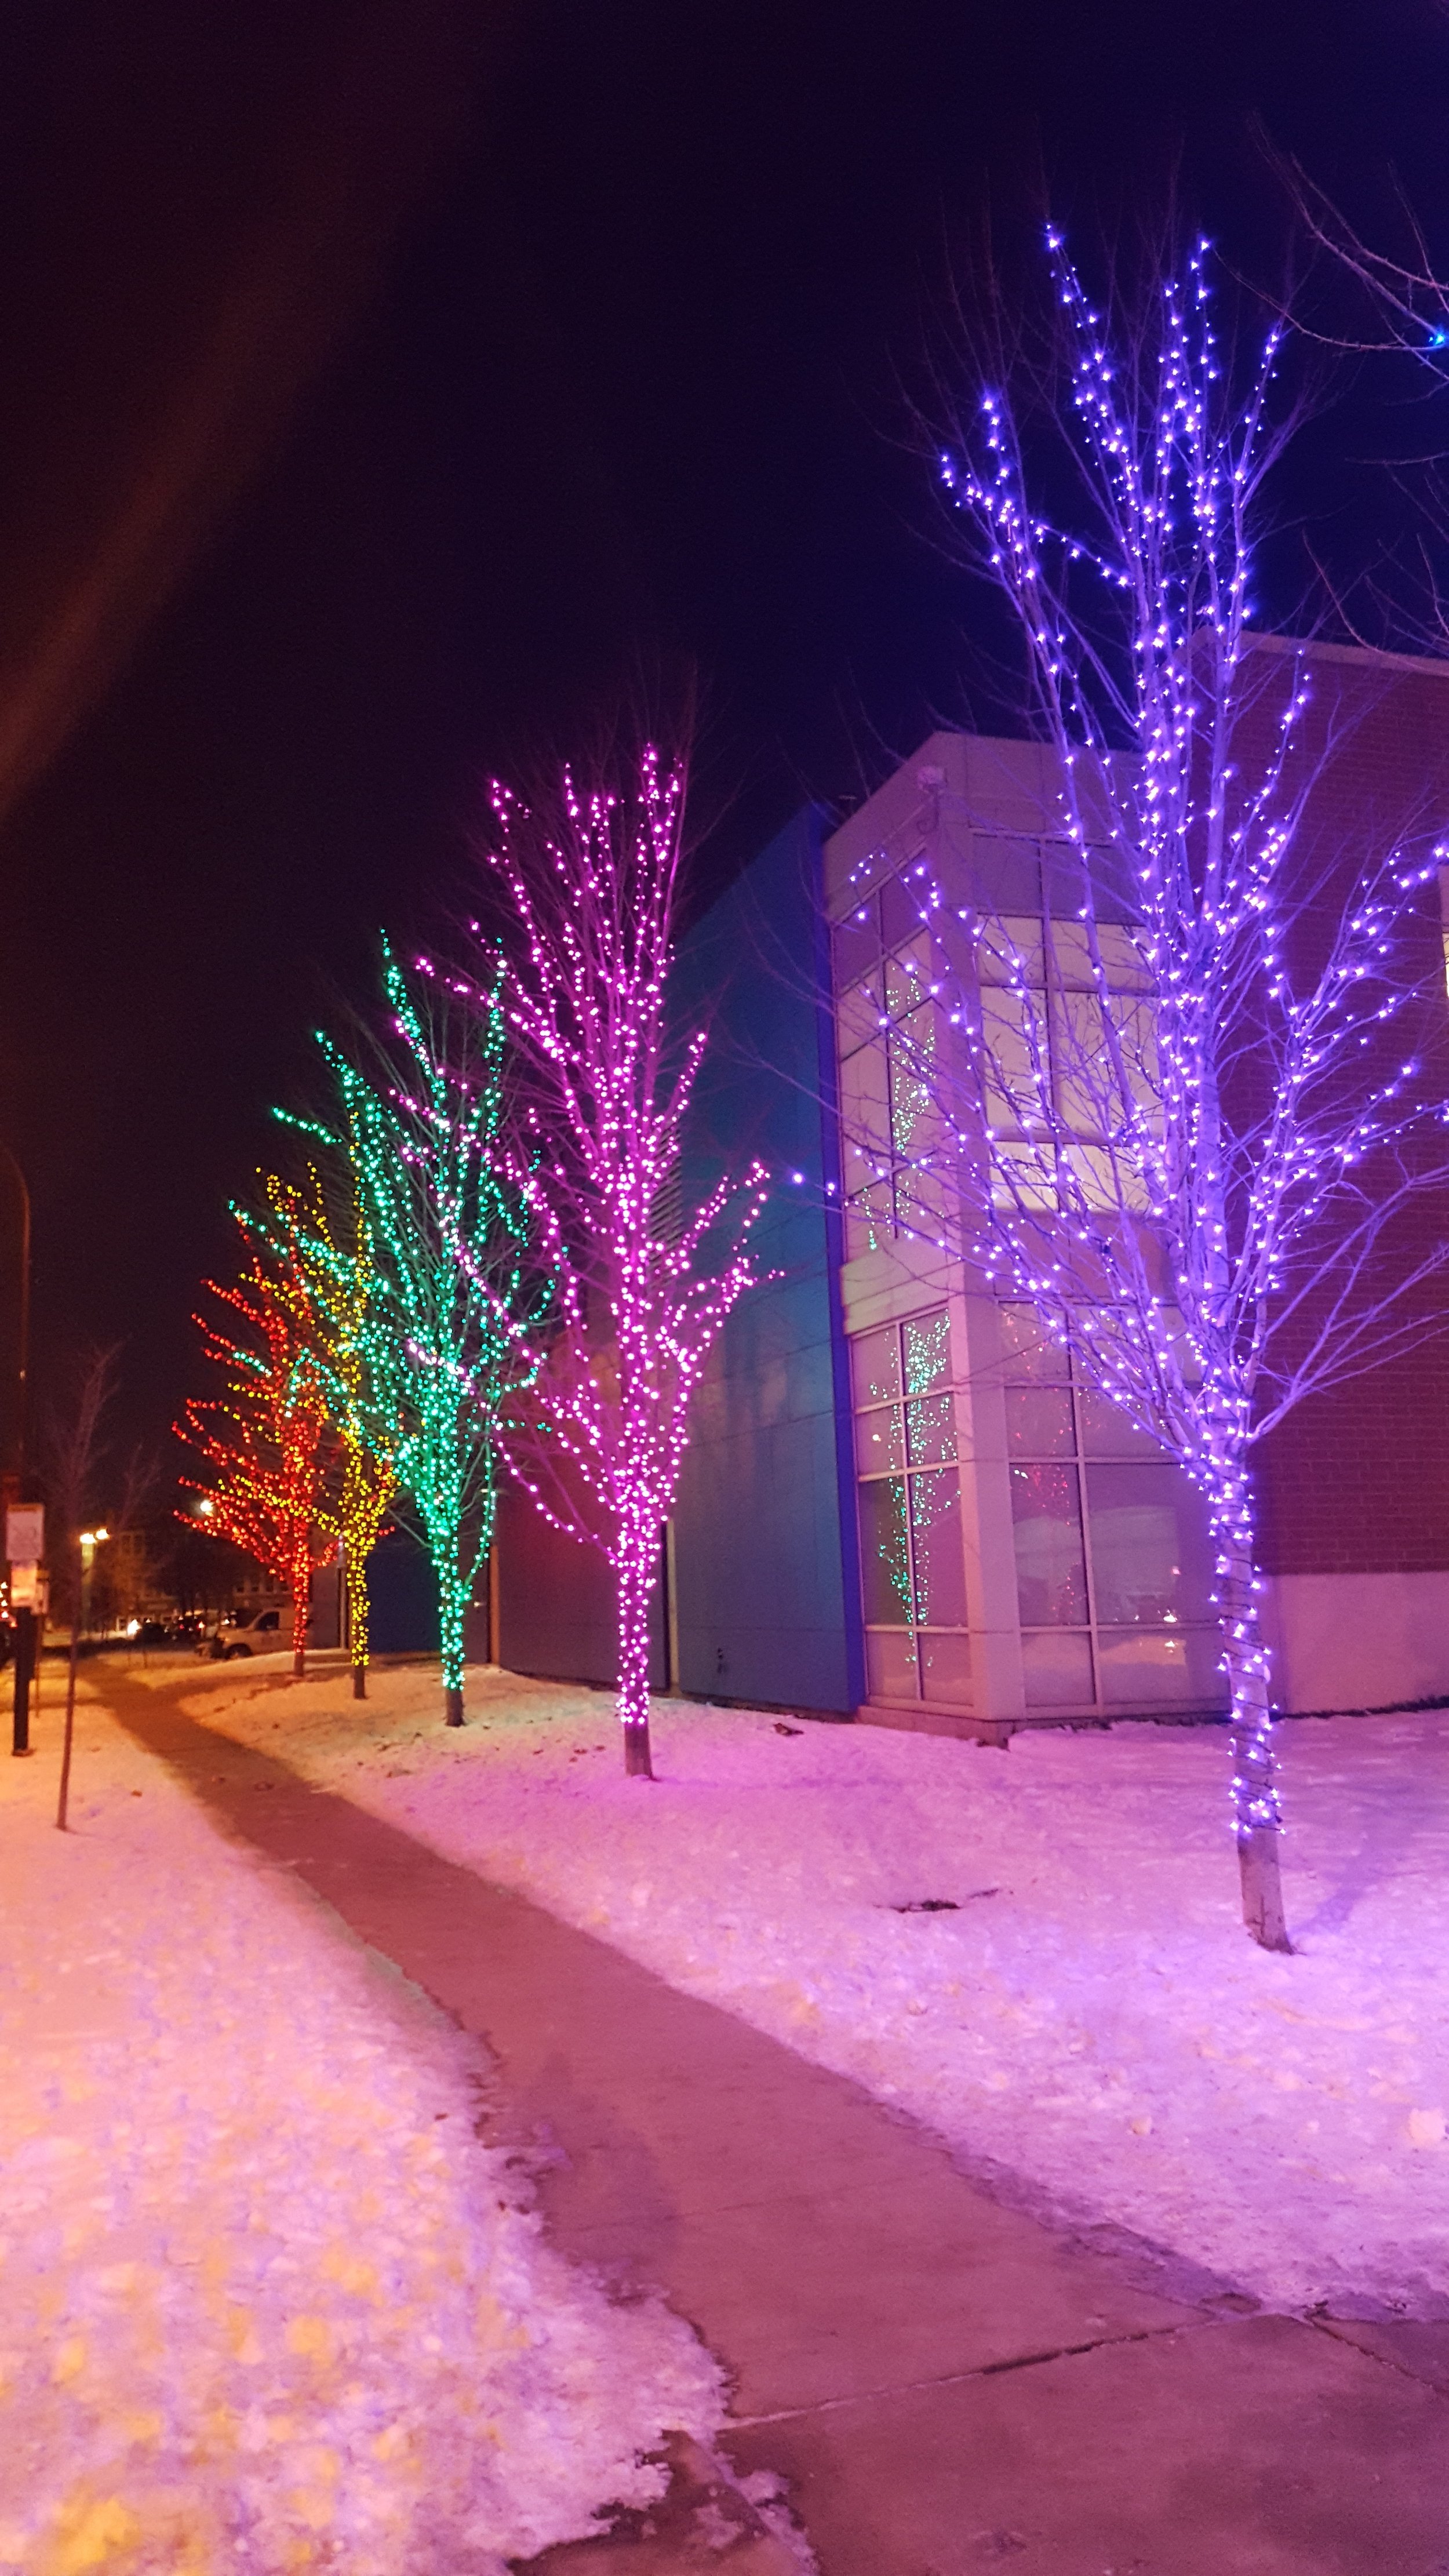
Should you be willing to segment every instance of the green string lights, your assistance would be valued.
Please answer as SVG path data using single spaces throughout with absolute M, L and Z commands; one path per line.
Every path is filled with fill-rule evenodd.
M 446 1720 L 463 1723 L 464 1619 L 492 1542 L 496 1499 L 495 1432 L 500 1409 L 537 1374 L 528 1337 L 551 1305 L 552 1283 L 530 1259 L 527 1212 L 521 1195 L 500 1177 L 505 1031 L 501 969 L 486 988 L 456 986 L 420 958 L 417 994 L 384 942 L 384 987 L 392 1029 L 368 1072 L 318 1032 L 344 1112 L 340 1130 L 277 1114 L 348 1157 L 357 1212 L 357 1253 L 347 1321 L 347 1363 L 353 1391 L 337 1409 L 345 1421 L 351 1406 L 363 1447 L 389 1458 L 399 1487 L 412 1501 L 437 1584 Z

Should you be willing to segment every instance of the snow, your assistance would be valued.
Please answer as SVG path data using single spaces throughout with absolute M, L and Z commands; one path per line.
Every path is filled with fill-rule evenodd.
M 435 1672 L 408 1666 L 377 1672 L 363 1707 L 340 1676 L 291 1686 L 198 1671 L 177 1685 L 193 1715 L 249 1741 L 622 1949 L 683 1990 L 711 1999 L 934 2128 L 996 2190 L 1075 2225 L 1128 2233 L 1216 2282 L 1288 2311 L 1326 2301 L 1337 2314 L 1449 2313 L 1449 1713 L 1291 1724 L 1279 1730 L 1287 1803 L 1286 1886 L 1297 1956 L 1268 1956 L 1241 1931 L 1223 1732 L 1121 1724 L 1108 1733 L 1028 1732 L 1004 1752 L 887 1728 L 800 1723 L 676 1702 L 655 1703 L 656 1783 L 624 1780 L 609 1697 L 470 1670 L 468 1728 L 442 1729 Z M 933 1897 L 959 1911 L 898 1912 Z
M 498 2576 L 505 2559 L 594 2531 L 599 2507 L 656 2497 L 664 2473 L 640 2459 L 672 2427 L 708 2440 L 722 2409 L 715 2367 L 688 2329 L 657 2305 L 616 2306 L 547 2246 L 516 2171 L 477 2138 L 484 2055 L 288 1876 L 222 1838 L 168 1774 L 93 1708 L 79 1722 L 71 1835 L 54 1831 L 54 1719 L 36 1727 L 39 1758 L 0 1766 L 0 2051 L 0 2568 L 63 2576 L 103 2567 L 166 2571 L 346 2569 L 348 2576 Z

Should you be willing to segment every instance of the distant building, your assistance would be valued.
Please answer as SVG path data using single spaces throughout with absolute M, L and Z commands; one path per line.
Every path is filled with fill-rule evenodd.
M 835 832 L 805 812 L 714 906 L 687 943 L 682 970 L 716 1032 L 695 1125 L 700 1174 L 757 1152 L 779 1177 L 759 1252 L 774 1275 L 732 1317 L 703 1392 L 658 1594 L 654 1681 L 691 1694 L 968 1733 L 1077 1718 L 1210 1714 L 1223 1703 L 1205 1513 L 1186 1477 L 1044 1349 L 1029 1314 L 972 1287 L 961 1263 L 924 1248 L 912 1229 L 909 1104 L 863 986 L 900 970 L 920 929 L 909 874 L 924 859 L 949 884 L 967 868 L 1001 911 L 1028 924 L 1050 900 L 1058 838 L 1051 754 L 1027 742 L 937 734 Z M 1432 1332 L 1416 1350 L 1303 1405 L 1258 1453 L 1257 1492 L 1276 1700 L 1289 1709 L 1376 1705 L 1449 1694 L 1449 1334 Z M 1329 918 L 1354 881 L 1370 837 L 1433 843 L 1449 823 L 1449 664 L 1314 647 L 1314 724 L 1326 757 L 1309 801 L 1303 855 Z M 607 1571 L 511 1494 L 501 1512 L 494 1582 L 493 1647 L 511 1668 L 608 1684 L 613 1674 Z M 1394 1249 L 1404 1259 L 1449 1228 L 1449 1204 L 1422 1200 Z M 870 1119 L 900 1159 L 841 1152 Z

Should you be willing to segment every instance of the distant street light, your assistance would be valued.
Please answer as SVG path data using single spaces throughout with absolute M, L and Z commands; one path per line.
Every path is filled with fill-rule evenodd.
M 103 1526 L 93 1530 L 80 1531 L 78 1541 L 81 1557 L 81 1578 L 79 1616 L 82 1633 L 89 1633 L 91 1581 L 95 1555 L 98 1546 L 106 1542 L 110 1535 L 108 1529 Z

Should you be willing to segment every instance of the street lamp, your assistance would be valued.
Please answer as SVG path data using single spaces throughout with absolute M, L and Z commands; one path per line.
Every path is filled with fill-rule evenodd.
M 92 1573 L 96 1549 L 110 1538 L 108 1529 L 103 1526 L 93 1530 L 80 1531 L 78 1541 L 81 1557 L 81 1578 L 79 1616 L 82 1633 L 89 1633 L 90 1594 Z

